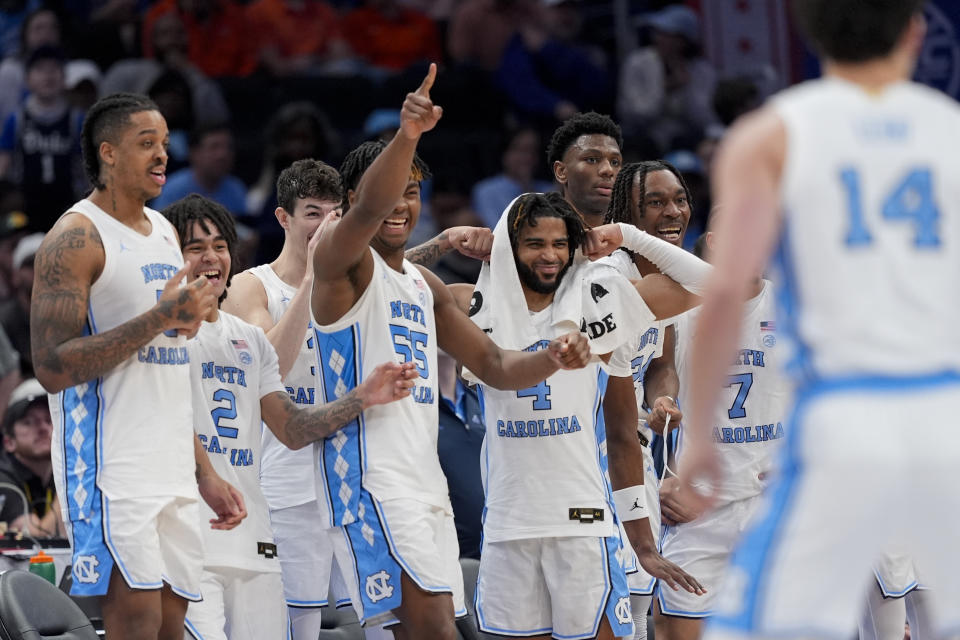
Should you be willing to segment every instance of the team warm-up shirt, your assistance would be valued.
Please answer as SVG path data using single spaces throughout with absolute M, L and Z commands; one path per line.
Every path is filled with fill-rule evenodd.
M 57 491 L 71 520 L 87 520 L 103 494 L 109 500 L 149 496 L 171 496 L 196 497 L 189 365 L 191 360 L 185 336 L 159 334 L 104 376 L 68 388 L 49 398 L 54 428 L 52 451 Z M 119 222 L 88 200 L 82 200 L 69 209 L 91 219 L 101 237 L 105 255 L 104 269 L 91 288 L 84 335 L 104 333 L 153 308 L 166 283 L 184 266 L 174 228 L 157 211 L 143 209 L 153 228 L 145 236 Z
M 236 528 L 226 531 L 202 527 L 205 548 L 204 563 L 205 567 L 229 567 L 279 572 L 280 568 L 270 524 L 267 504 L 260 487 L 261 431 L 260 399 L 268 394 L 286 391 L 280 380 L 276 353 L 260 328 L 221 311 L 216 322 L 204 322 L 191 344 L 191 368 L 194 410 L 194 428 L 217 474 L 243 494 L 248 515 Z M 201 523 L 217 517 L 206 503 L 201 503 Z
M 313 322 L 319 378 L 318 383 L 324 401 L 331 402 L 354 388 L 378 365 L 385 362 L 415 362 L 419 375 L 410 396 L 395 402 L 365 409 L 360 416 L 315 446 L 320 467 L 317 492 L 325 492 L 335 526 L 375 517 L 360 499 L 362 488 L 381 501 L 405 497 L 450 510 L 446 479 L 440 466 L 437 453 L 438 426 L 437 349 L 432 292 L 418 268 L 408 261 L 403 261 L 403 274 L 388 266 L 377 252 L 371 249 L 375 269 L 367 289 L 353 307 L 336 323 L 326 326 Z
M 774 454 L 788 428 L 786 412 L 790 401 L 790 392 L 781 371 L 783 345 L 778 342 L 775 317 L 776 312 L 774 288 L 769 281 L 763 281 L 762 292 L 745 304 L 741 333 L 738 343 L 738 350 L 729 370 L 727 381 L 712 415 L 712 435 L 720 453 L 726 479 L 716 498 L 722 503 L 757 496 L 768 483 Z M 677 368 L 680 379 L 680 406 L 687 406 L 691 372 L 689 360 L 690 350 L 697 326 L 699 307 L 677 317 Z M 683 446 L 681 429 L 681 455 Z
M 263 428 L 263 454 L 261 462 L 261 487 L 271 509 L 279 509 L 307 503 L 317 499 L 314 452 L 311 446 L 293 452 L 280 442 L 269 429 Z M 308 407 L 324 402 L 316 393 L 316 359 L 313 333 L 308 328 L 297 357 L 283 381 L 285 387 L 293 402 L 302 407 Z M 259 279 L 267 295 L 269 313 L 275 323 L 279 322 L 296 292 L 296 288 L 282 281 L 269 265 L 260 265 L 247 271 Z M 327 513 L 326 506 L 321 506 L 321 513 Z
M 781 334 L 791 339 L 790 376 L 799 383 L 877 376 L 957 376 L 960 369 L 960 219 L 960 106 L 936 90 L 910 82 L 899 82 L 873 93 L 835 77 L 805 83 L 780 94 L 771 104 L 786 126 L 787 150 L 782 176 L 783 228 L 776 257 L 778 294 L 783 308 Z

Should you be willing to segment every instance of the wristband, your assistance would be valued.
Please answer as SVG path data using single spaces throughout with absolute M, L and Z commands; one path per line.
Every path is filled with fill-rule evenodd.
M 646 494 L 644 485 L 636 485 L 622 489 L 613 492 L 614 503 L 618 517 L 624 522 L 646 518 L 649 516 L 646 501 Z

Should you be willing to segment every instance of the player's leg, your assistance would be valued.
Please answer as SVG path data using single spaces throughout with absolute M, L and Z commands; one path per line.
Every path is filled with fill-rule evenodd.
M 280 572 L 259 572 L 239 570 L 229 570 L 230 580 L 225 584 L 224 595 L 224 606 L 226 618 L 225 633 L 228 640 L 257 640 L 269 638 L 286 639 L 289 626 L 286 603 L 284 599 Z
M 634 624 L 634 640 L 647 640 L 647 622 L 648 614 L 653 598 L 652 594 L 648 595 L 635 595 L 631 594 L 630 598 L 632 615 Z
M 904 628 L 906 617 L 906 611 L 903 598 L 885 598 L 879 586 L 873 586 L 868 593 L 864 609 L 859 622 L 859 640 L 901 640 L 904 636 Z
M 543 539 L 522 539 L 497 542 L 483 540 L 475 599 L 477 622 L 481 631 L 488 634 L 509 635 L 537 638 L 549 638 L 552 630 L 551 604 L 541 565 Z
M 396 640 L 415 640 L 419 638 L 436 638 L 440 640 L 454 640 L 458 637 L 455 624 L 453 597 L 448 593 L 430 593 L 422 590 L 404 571 L 401 577 L 402 605 L 394 611 L 401 624 L 392 628 Z
M 181 636 L 187 640 L 226 640 L 226 608 L 224 598 L 225 584 L 228 580 L 219 572 L 204 570 L 201 579 L 201 592 L 204 600 L 189 603 L 183 625 L 186 633 Z
M 129 588 L 116 566 L 114 567 L 110 577 L 108 591 L 102 602 L 102 611 L 105 630 L 111 637 L 126 638 L 132 640 L 155 640 L 158 636 L 162 623 L 161 589 L 142 590 Z
M 201 602 L 201 583 L 203 572 L 203 541 L 200 529 L 199 496 L 195 498 L 176 497 L 167 499 L 157 515 L 157 532 L 161 565 L 160 569 L 163 581 L 162 599 L 163 613 L 163 626 L 160 636 L 161 640 L 172 640 L 184 637 L 185 617 L 189 602 Z
M 659 640 L 696 640 L 701 636 L 703 628 L 703 617 L 683 617 L 664 614 L 658 600 L 654 605 L 655 637 Z

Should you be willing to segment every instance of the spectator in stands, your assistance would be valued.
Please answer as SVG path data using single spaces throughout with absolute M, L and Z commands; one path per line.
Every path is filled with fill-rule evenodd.
M 153 57 L 155 45 L 153 39 L 155 22 L 162 17 L 173 14 L 179 17 L 186 29 L 188 58 L 201 72 L 210 77 L 244 77 L 253 72 L 257 65 L 256 30 L 248 22 L 243 8 L 232 0 L 159 0 L 146 14 L 143 25 L 143 49 L 145 57 Z
M 98 97 L 99 86 L 102 80 L 102 75 L 99 68 L 91 60 L 74 60 L 68 62 L 65 68 L 65 85 L 71 106 L 85 113 L 96 101 Z
M 159 210 L 192 193 L 197 193 L 222 205 L 235 216 L 242 217 L 246 215 L 246 187 L 237 177 L 230 175 L 234 159 L 233 135 L 226 123 L 198 129 L 192 132 L 190 136 L 189 167 L 179 170 L 169 176 L 160 196 L 149 205 L 153 208 Z
M 22 380 L 20 369 L 20 360 L 18 352 L 14 349 L 10 341 L 2 327 L 0 327 L 0 407 L 5 407 L 9 406 L 11 395 L 14 389 L 19 385 Z
M 452 62 L 476 66 L 492 73 L 498 68 L 508 43 L 518 30 L 523 26 L 537 21 L 540 14 L 540 0 L 466 0 L 454 11 L 450 24 L 447 40 L 447 46 Z
M 27 528 L 34 537 L 59 537 L 64 535 L 52 472 L 51 451 L 52 423 L 46 392 L 36 379 L 31 378 L 15 388 L 10 396 L 10 402 L 5 412 L 3 423 L 3 452 L 0 456 L 0 483 L 8 483 L 23 492 L 29 511 L 24 511 L 23 498 L 15 491 L 0 485 L 0 522 L 7 523 L 9 529 L 18 531 Z
M 24 212 L 25 205 L 22 192 L 17 184 L 7 180 L 0 180 L 0 300 L 6 300 L 13 295 L 13 279 L 12 258 L 14 249 L 19 242 L 29 231 L 29 219 Z
M 715 70 L 700 54 L 699 20 L 693 10 L 683 5 L 671 5 L 648 16 L 643 22 L 650 30 L 651 45 L 632 52 L 623 63 L 620 70 L 617 110 L 625 135 L 629 138 L 644 133 L 650 136 L 662 152 L 677 146 L 694 146 L 706 127 L 718 121 L 712 105 L 716 76 Z
M 472 190 L 472 207 L 484 225 L 491 229 L 495 227 L 507 205 L 519 195 L 529 192 L 546 192 L 555 190 L 552 182 L 536 179 L 535 175 L 543 155 L 540 137 L 537 131 L 531 128 L 519 128 L 509 134 L 501 157 L 502 165 L 501 173 L 483 180 L 475 184 Z
M 198 127 L 228 121 L 230 117 L 229 109 L 219 87 L 190 62 L 188 55 L 188 35 L 183 20 L 176 11 L 158 15 L 149 28 L 150 49 L 148 54 L 145 46 L 145 58 L 118 61 L 108 69 L 100 86 L 100 97 L 121 92 L 146 94 L 149 89 L 166 70 L 172 69 L 181 73 L 187 80 L 191 89 L 193 111 Z M 148 37 L 148 26 L 144 25 L 144 40 Z
M 439 33 L 435 22 L 426 15 L 415 10 L 401 6 L 397 0 L 365 0 L 362 6 L 347 13 L 343 20 L 343 32 L 352 50 L 370 66 L 392 72 L 401 71 L 418 62 L 440 61 L 442 53 Z
M 20 355 L 21 371 L 25 379 L 33 376 L 29 324 L 30 311 L 34 274 L 34 256 L 44 237 L 44 233 L 34 233 L 21 239 L 14 250 L 12 260 L 12 275 L 13 297 L 0 303 L 0 324 L 16 350 Z
M 335 63 L 350 55 L 350 49 L 341 35 L 338 14 L 328 3 L 321 0 L 255 0 L 246 10 L 249 23 L 255 25 L 260 39 L 257 44 L 260 64 L 274 76 L 283 76 L 316 73 L 329 63 Z
M 188 165 L 189 151 L 189 134 L 196 126 L 192 90 L 186 76 L 176 69 L 166 68 L 153 82 L 146 93 L 157 105 L 167 124 L 169 132 L 168 158 L 166 165 L 167 172 L 172 173 Z
M 28 14 L 38 9 L 41 5 L 41 0 L 6 0 L 0 4 L 0 58 L 19 54 L 19 37 L 22 25 Z
M 4 57 L 0 64 L 0 85 L 3 89 L 0 93 L 0 122 L 5 121 L 8 115 L 18 108 L 27 94 L 25 79 L 24 63 L 32 50 L 44 45 L 56 46 L 61 44 L 61 32 L 59 18 L 50 8 L 41 7 L 29 13 L 23 21 L 20 29 L 19 50 L 17 54 Z
M 26 65 L 26 78 L 30 94 L 21 107 L 7 118 L 0 133 L 0 178 L 8 178 L 20 184 L 26 200 L 26 212 L 36 230 L 47 231 L 64 210 L 76 201 L 87 185 L 82 166 L 79 144 L 83 113 L 71 107 L 67 97 L 64 75 L 65 55 L 61 49 L 44 45 L 32 51 Z

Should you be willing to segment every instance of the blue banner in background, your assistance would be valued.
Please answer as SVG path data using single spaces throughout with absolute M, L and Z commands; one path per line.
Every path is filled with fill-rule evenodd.
M 915 74 L 915 80 L 939 89 L 956 99 L 960 99 L 960 33 L 960 4 L 954 0 L 932 0 L 927 3 L 924 12 L 927 23 L 927 33 Z

